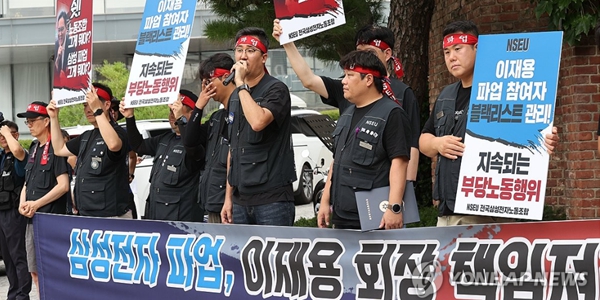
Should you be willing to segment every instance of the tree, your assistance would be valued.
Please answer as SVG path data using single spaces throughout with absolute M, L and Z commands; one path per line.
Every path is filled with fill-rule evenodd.
M 297 41 L 297 46 L 306 47 L 313 56 L 324 61 L 337 62 L 344 55 L 355 49 L 354 39 L 356 30 L 367 24 L 380 23 L 383 18 L 381 12 L 382 0 L 344 0 L 343 2 L 346 20 L 346 24 L 304 39 Z M 207 23 L 205 32 L 209 39 L 217 41 L 232 41 L 237 31 L 245 27 L 261 27 L 267 32 L 271 32 L 273 20 L 275 16 L 273 1 L 251 0 L 204 0 L 211 5 L 212 11 L 221 19 Z M 271 44 L 275 47 L 280 45 L 271 37 Z
M 431 20 L 435 4 L 433 0 L 392 0 L 390 4 L 390 13 L 388 21 L 388 26 L 394 33 L 396 40 L 394 52 L 402 61 L 405 73 L 403 80 L 412 88 L 420 105 L 421 119 L 421 127 L 429 116 L 428 77 L 429 73 L 429 58 L 428 54 L 429 42 L 428 40 Z M 417 196 L 421 205 L 429 204 L 431 199 L 431 160 L 422 154 L 419 161 L 419 168 L 418 175 L 419 181 L 417 185 Z

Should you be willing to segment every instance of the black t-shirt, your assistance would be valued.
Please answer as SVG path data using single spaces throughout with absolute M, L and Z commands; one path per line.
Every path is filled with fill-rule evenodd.
M 410 160 L 410 152 L 411 132 L 403 129 L 409 128 L 409 121 L 405 111 L 402 109 L 393 109 L 390 113 L 384 129 L 383 138 L 383 144 L 389 159 L 391 160 L 397 157 L 405 157 Z M 334 208 L 332 216 L 332 221 L 338 228 L 347 229 L 360 229 L 360 224 L 355 220 L 349 220 L 341 218 L 336 214 Z M 355 128 L 357 124 L 375 104 L 375 102 L 367 106 L 360 108 L 356 108 L 351 121 L 351 128 Z M 398 124 L 402 124 L 402 126 L 398 126 Z
M 402 126 L 409 126 L 411 137 L 409 146 L 418 149 L 418 142 L 420 134 L 420 118 L 418 104 L 412 89 L 408 88 L 404 91 L 402 108 L 406 111 L 408 121 Z M 331 106 L 338 107 L 340 114 L 344 112 L 352 103 L 345 99 L 343 93 L 343 85 L 340 79 L 335 79 L 323 76 L 321 78 L 327 91 L 329 98 L 321 97 L 322 102 Z M 390 79 L 392 91 L 396 94 L 403 88 L 401 86 L 402 82 L 397 79 Z
M 118 161 L 123 159 L 128 154 L 130 150 L 127 134 L 125 130 L 122 127 L 115 123 L 112 124 L 112 125 L 122 143 L 122 146 L 120 150 L 115 152 L 108 150 L 107 154 L 109 159 L 113 161 Z M 67 149 L 74 155 L 78 155 L 80 150 L 81 142 L 81 137 L 84 135 L 82 134 L 77 137 L 71 140 L 69 140 L 66 144 Z M 94 141 L 97 137 L 101 135 L 99 128 L 94 128 L 90 136 L 89 137 L 88 141 Z M 88 147 L 91 147 L 91 142 L 88 142 Z
M 268 109 L 273 114 L 274 121 L 266 127 L 263 131 L 267 136 L 264 140 L 269 140 L 273 138 L 291 138 L 280 136 L 282 125 L 291 120 L 291 102 L 287 86 L 282 82 L 278 82 L 271 86 L 259 103 L 260 107 Z M 236 187 L 234 187 L 232 201 L 238 205 L 251 206 L 268 204 L 276 202 L 289 201 L 294 201 L 292 183 L 263 193 L 251 194 L 241 194 Z
M 406 156 L 406 157 L 410 158 L 410 146 L 412 137 L 410 132 L 404 129 L 409 128 L 407 114 L 401 109 L 393 109 L 390 113 L 384 129 L 383 138 L 383 145 L 390 160 L 396 157 Z M 353 114 L 350 128 L 355 128 L 357 124 L 377 102 L 373 103 L 361 108 L 356 108 L 354 114 Z M 398 124 L 402 124 L 402 126 L 398 126 Z
M 460 116 L 465 116 L 461 119 L 465 120 L 464 125 L 466 127 L 466 117 L 468 109 L 468 106 L 470 99 L 472 87 L 465 88 L 461 86 L 458 91 L 455 107 L 455 120 Z M 423 128 L 422 133 L 429 133 L 435 135 L 434 121 L 434 117 L 435 110 L 432 110 L 429 118 L 426 122 Z M 454 127 L 454 132 L 456 132 L 461 125 L 457 123 Z

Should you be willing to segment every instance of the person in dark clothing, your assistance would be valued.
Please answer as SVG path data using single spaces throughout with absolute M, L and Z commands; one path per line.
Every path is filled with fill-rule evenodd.
M 223 223 L 293 226 L 295 210 L 292 183 L 297 179 L 294 164 L 294 157 L 291 139 L 291 103 L 289 90 L 284 83 L 266 73 L 265 65 L 269 41 L 263 29 L 257 28 L 245 28 L 237 32 L 234 52 L 236 61 L 232 69 L 235 73 L 234 83 L 237 88 L 229 102 L 230 158 L 228 172 L 228 185 L 221 215 Z
M 361 229 L 356 201 L 355 192 L 366 191 L 376 188 L 389 186 L 389 209 L 384 214 L 380 223 L 380 228 L 391 229 L 402 228 L 403 222 L 402 209 L 407 170 L 410 154 L 410 134 L 406 112 L 397 104 L 382 94 L 386 71 L 385 67 L 376 55 L 368 51 L 353 51 L 341 59 L 340 64 L 345 74 L 343 81 L 344 97 L 352 103 L 342 114 L 333 133 L 335 144 L 334 160 L 330 169 L 321 202 L 317 222 L 320 228 L 328 227 L 331 211 L 329 204 L 333 203 L 333 214 L 331 220 L 335 228 L 344 229 Z M 400 207 L 396 211 L 391 208 Z
M 29 294 L 31 290 L 32 279 L 28 269 L 25 242 L 25 235 L 27 223 L 27 219 L 18 212 L 20 194 L 24 183 L 25 169 L 28 155 L 18 141 L 19 135 L 17 124 L 11 121 L 5 120 L 0 122 L 0 168 L 2 172 L 2 178 L 0 182 L 0 250 L 4 263 L 9 286 L 6 299 L 13 300 L 30 299 Z M 4 119 L 0 112 L 0 120 Z
M 465 135 L 467 123 L 467 115 L 471 94 L 478 39 L 478 29 L 472 21 L 458 21 L 448 24 L 443 32 L 444 40 L 443 47 L 445 62 L 450 73 L 460 81 L 445 87 L 438 98 L 429 118 L 424 126 L 419 142 L 421 152 L 431 158 L 437 157 L 436 176 L 433 193 L 434 201 L 439 200 L 438 226 L 446 226 L 476 224 L 511 222 L 515 219 L 486 216 L 466 215 L 454 213 L 456 194 L 463 151 L 465 146 L 463 142 Z M 555 126 L 551 134 L 545 135 L 545 145 L 550 155 L 558 141 L 557 130 Z M 455 109 L 451 111 L 441 111 L 444 102 L 447 103 L 453 100 Z
M 131 210 L 133 219 L 137 219 L 138 215 L 134 195 L 131 189 L 131 184 L 135 177 L 135 173 L 137 161 L 137 153 L 131 150 L 128 154 L 127 167 L 128 165 L 128 181 L 130 185 L 129 194 L 129 204 L 128 208 Z M 125 117 L 120 113 L 120 105 L 121 101 L 113 97 L 111 101 L 110 115 L 115 123 Z M 128 144 L 127 149 L 132 149 Z
M 228 54 L 218 53 L 203 61 L 199 70 L 199 76 L 202 80 L 202 91 L 192 113 L 186 129 L 187 134 L 183 137 L 183 142 L 186 147 L 194 147 L 200 144 L 206 148 L 205 163 L 205 168 L 201 176 L 199 192 L 201 205 L 208 214 L 208 223 L 222 223 L 220 214 L 224 203 L 227 180 L 227 159 L 229 151 L 229 141 L 227 128 L 229 99 L 236 89 L 235 84 L 224 85 L 223 81 L 230 74 L 234 61 Z M 201 123 L 203 110 L 211 98 L 224 106 L 212 114 L 207 122 Z
M 81 216 L 132 218 L 132 213 L 129 207 L 129 190 L 127 161 L 128 157 L 127 136 L 125 130 L 113 121 L 109 114 L 112 96 L 112 91 L 107 86 L 94 82 L 86 96 L 86 103 L 84 103 L 84 112 L 89 122 L 94 126 L 93 130 L 86 131 L 77 137 L 65 143 L 60 133 L 59 110 L 53 99 L 48 107 L 48 111 L 52 125 L 52 142 L 56 155 L 65 157 L 77 155 L 76 179 L 74 195 L 75 205 Z
M 392 52 L 395 42 L 394 34 L 389 28 L 372 25 L 366 25 L 357 31 L 355 38 L 356 50 L 369 51 L 375 54 L 385 66 L 389 61 L 394 68 L 386 73 L 389 78 L 389 85 L 385 85 L 382 92 L 390 99 L 398 103 L 407 113 L 409 120 L 409 124 L 398 124 L 410 126 L 405 130 L 411 134 L 411 155 L 406 180 L 415 181 L 417 176 L 419 155 L 418 142 L 420 131 L 420 121 L 419 104 L 411 88 L 400 80 L 403 75 L 402 66 L 398 58 L 394 57 Z M 352 103 L 344 97 L 343 86 L 340 79 L 323 76 L 316 76 L 299 52 L 294 43 L 282 44 L 292 68 L 305 87 L 319 94 L 323 103 L 337 107 L 341 115 Z M 274 20 L 273 37 L 278 40 L 284 30 L 278 20 Z M 391 75 L 395 75 L 393 79 Z
M 39 289 L 34 241 L 33 218 L 36 212 L 66 214 L 67 193 L 69 189 L 68 164 L 66 158 L 55 155 L 50 134 L 50 122 L 46 103 L 36 101 L 29 105 L 26 112 L 17 114 L 18 118 L 26 118 L 25 124 L 29 127 L 30 134 L 37 139 L 31 144 L 29 151 L 30 154 L 25 168 L 26 172 L 24 185 L 20 197 L 19 212 L 29 219 L 26 230 L 26 247 L 28 267 L 34 282 Z M 60 132 L 56 135 L 62 140 Z
M 180 90 L 179 99 L 169 105 L 170 109 L 169 119 L 173 132 L 165 133 L 159 136 L 143 139 L 137 128 L 133 108 L 125 108 L 125 100 L 120 107 L 120 111 L 126 119 L 128 139 L 132 149 L 141 155 L 149 155 L 155 158 L 150 177 L 150 190 L 145 209 L 145 218 L 159 220 L 182 221 L 192 221 L 199 222 L 203 220 L 200 208 L 197 204 L 198 184 L 201 169 L 204 164 L 205 149 L 201 144 L 190 148 L 183 145 L 182 138 L 187 134 L 185 129 L 198 97 L 188 90 Z

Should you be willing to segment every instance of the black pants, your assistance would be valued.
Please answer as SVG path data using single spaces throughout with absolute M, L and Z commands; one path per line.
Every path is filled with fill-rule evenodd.
M 25 243 L 25 232 L 27 221 L 26 217 L 19 214 L 16 208 L 0 211 L 0 249 L 5 266 L 9 285 L 7 300 L 13 300 L 30 299 L 29 295 L 32 285 L 32 281 L 31 276 L 28 270 Z

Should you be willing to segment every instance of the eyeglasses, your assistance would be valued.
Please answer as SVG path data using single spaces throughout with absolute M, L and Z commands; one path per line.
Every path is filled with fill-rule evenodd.
M 38 118 L 31 120 L 25 120 L 24 123 L 25 125 L 30 126 L 30 125 L 32 126 L 36 121 L 41 120 L 44 118 L 42 117 L 38 117 Z
M 250 56 L 256 53 L 260 52 L 260 50 L 256 48 L 251 47 L 244 49 L 240 47 L 234 49 L 235 54 L 242 55 L 245 53 L 248 56 Z

